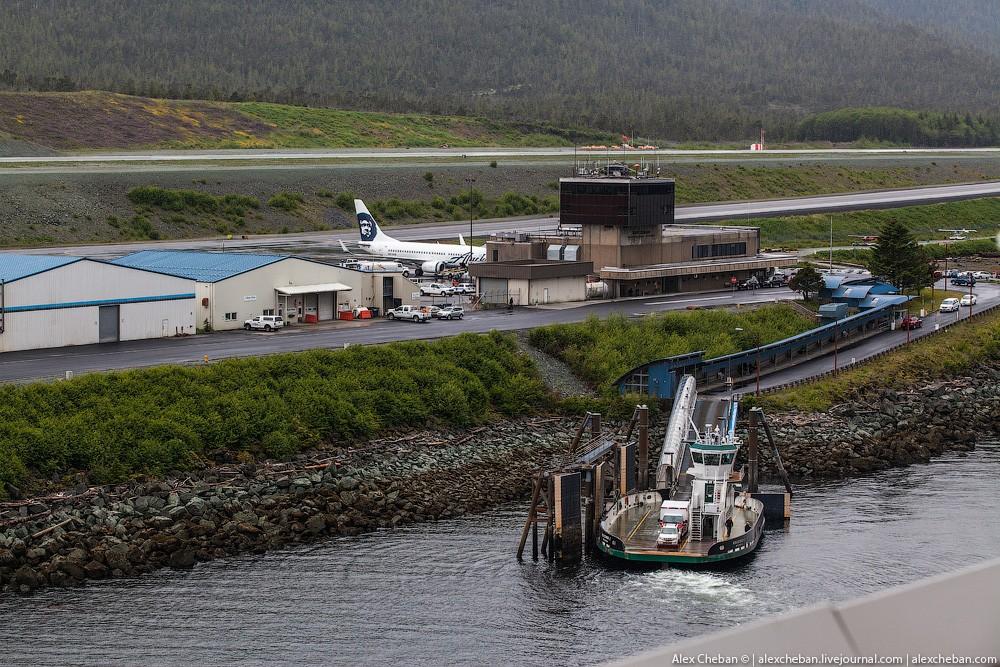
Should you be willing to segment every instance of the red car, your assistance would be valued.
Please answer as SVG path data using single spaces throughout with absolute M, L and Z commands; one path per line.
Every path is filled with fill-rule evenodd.
M 900 329 L 905 330 L 911 329 L 916 329 L 922 327 L 923 321 L 921 318 L 914 316 L 907 316 L 902 319 L 900 323 Z

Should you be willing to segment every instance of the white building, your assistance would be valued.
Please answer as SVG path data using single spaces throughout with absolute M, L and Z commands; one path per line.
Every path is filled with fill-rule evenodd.
M 219 330 L 241 328 L 245 320 L 256 315 L 280 315 L 290 324 L 337 319 L 339 312 L 362 306 L 383 309 L 397 301 L 408 302 L 418 287 L 399 272 L 373 272 L 350 269 L 303 258 L 282 255 L 199 251 L 146 250 L 114 260 L 115 264 L 156 271 L 187 278 L 195 282 L 196 302 L 195 318 L 199 329 Z
M 190 280 L 151 271 L 125 267 L 102 261 L 76 257 L 8 254 L 0 252 L 0 352 L 163 337 L 195 333 L 194 283 Z

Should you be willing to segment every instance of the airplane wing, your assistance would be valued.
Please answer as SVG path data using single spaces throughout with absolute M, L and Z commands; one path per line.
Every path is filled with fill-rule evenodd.
M 460 232 L 459 237 L 459 245 L 463 246 L 467 245 L 466 244 L 463 236 Z

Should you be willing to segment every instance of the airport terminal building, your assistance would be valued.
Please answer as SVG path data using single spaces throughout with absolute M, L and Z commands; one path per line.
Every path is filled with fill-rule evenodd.
M 680 225 L 674 223 L 675 182 L 669 179 L 615 176 L 586 176 L 560 179 L 560 220 L 558 230 L 533 234 L 495 234 L 487 242 L 487 263 L 470 266 L 470 273 L 480 281 L 480 293 L 499 302 L 506 283 L 506 299 L 529 305 L 546 302 L 518 282 L 523 264 L 530 260 L 538 273 L 543 265 L 557 267 L 561 277 L 585 283 L 598 281 L 607 286 L 606 293 L 610 298 L 719 290 L 755 276 L 763 280 L 777 269 L 796 265 L 795 255 L 761 252 L 759 228 L 738 226 Z M 572 299 L 562 297 L 581 292 L 564 285 L 550 292 L 549 302 Z

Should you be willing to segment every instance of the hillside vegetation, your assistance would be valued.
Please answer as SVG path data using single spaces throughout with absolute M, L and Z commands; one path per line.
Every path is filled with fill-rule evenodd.
M 0 4 L 0 88 L 59 91 L 99 89 L 160 98 L 279 102 L 355 109 L 528 119 L 681 140 L 748 139 L 763 124 L 774 137 L 793 136 L 796 121 L 805 114 L 838 108 L 887 105 L 942 111 L 993 112 L 1000 104 L 1000 69 L 996 52 L 998 4 L 973 0 L 902 12 L 888 0 L 747 0 L 630 0 L 554 0 L 550 2 L 470 0 L 423 0 L 415 4 L 389 1 L 303 0 L 231 2 L 227 0 L 11 0 Z
M 610 383 L 635 366 L 656 359 L 702 350 L 708 359 L 753 347 L 757 342 L 766 343 L 800 333 L 816 326 L 816 322 L 788 305 L 775 305 L 747 310 L 710 310 L 649 315 L 637 320 L 618 315 L 603 319 L 592 317 L 581 323 L 551 325 L 530 330 L 529 341 L 533 346 L 566 362 L 576 374 L 606 392 L 611 391 Z M 738 326 L 744 331 L 736 332 Z
M 801 122 L 796 131 L 797 138 L 804 141 L 824 140 L 834 142 L 874 141 L 900 145 L 940 147 L 958 147 L 995 146 L 1000 144 L 1000 115 L 987 116 L 955 113 L 919 112 L 896 108 L 879 107 L 875 108 L 852 108 L 835 110 L 811 116 Z
M 256 148 L 311 147 L 346 148 L 456 146 L 550 146 L 589 142 L 608 142 L 611 135 L 599 132 L 563 129 L 540 124 L 493 121 L 484 118 L 362 112 L 258 103 L 239 103 L 158 99 L 94 91 L 66 93 L 0 93 L 0 134 L 54 149 L 145 148 Z
M 207 170 L 196 176 L 180 171 L 114 173 L 46 174 L 12 173 L 5 175 L 5 186 L 0 192 L 0 209 L 5 210 L 5 223 L 0 230 L 0 245 L 29 246 L 83 242 L 208 237 L 223 234 L 258 234 L 354 228 L 353 198 L 362 197 L 379 220 L 394 224 L 440 220 L 467 220 L 470 213 L 470 193 L 465 178 L 476 178 L 471 201 L 476 219 L 522 215 L 554 215 L 558 207 L 558 178 L 568 173 L 564 165 L 544 163 L 507 163 L 501 160 L 495 168 L 488 165 L 432 165 L 393 169 L 391 180 L 380 167 Z M 678 203 L 767 198 L 910 186 L 1000 178 L 1000 162 L 989 160 L 911 163 L 906 166 L 848 166 L 840 164 L 792 163 L 781 166 L 747 166 L 729 163 L 678 163 L 663 169 L 663 175 L 677 179 Z M 826 245 L 829 224 L 820 216 L 809 220 L 789 219 L 782 224 L 752 218 L 751 223 L 765 225 L 765 243 L 773 246 L 790 245 L 798 234 L 798 245 Z M 977 223 L 993 214 L 989 210 L 982 215 L 962 216 L 978 224 L 952 220 L 931 221 L 929 225 L 986 229 Z M 850 244 L 850 233 L 873 234 L 866 221 L 850 231 L 836 223 L 838 244 Z
M 387 429 L 440 425 L 459 426 L 481 423 L 496 415 L 519 416 L 546 407 L 546 390 L 531 362 L 517 352 L 514 336 L 495 333 L 481 336 L 466 334 L 433 342 L 408 342 L 223 361 L 202 367 L 175 366 L 90 375 L 63 382 L 1 387 L 0 397 L 0 497 L 4 484 L 31 485 L 80 470 L 88 472 L 93 483 L 118 482 L 137 474 L 160 474 L 170 470 L 196 467 L 221 452 L 283 458 L 317 445 L 349 446 L 357 440 Z

